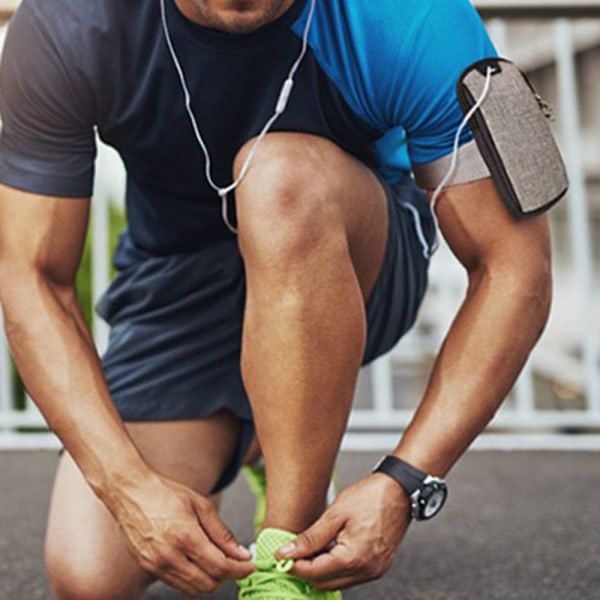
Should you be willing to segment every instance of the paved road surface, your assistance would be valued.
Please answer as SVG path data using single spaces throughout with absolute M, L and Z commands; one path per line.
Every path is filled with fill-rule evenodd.
M 600 455 L 591 453 L 512 453 L 488 452 L 467 454 L 450 476 L 451 494 L 446 511 L 433 522 L 413 525 L 401 552 L 388 575 L 381 581 L 345 593 L 347 600 L 600 600 Z M 56 463 L 56 454 L 51 452 L 21 453 L 0 453 L 0 600 L 50 600 L 41 559 L 41 546 L 50 485 Z M 252 500 L 243 481 L 238 480 L 225 499 L 224 516 L 243 541 L 251 541 Z M 353 481 L 365 474 L 378 456 L 365 454 L 344 454 L 340 460 L 339 475 L 343 484 Z M 185 597 L 158 585 L 150 591 L 146 600 L 180 600 Z M 211 600 L 235 599 L 235 589 L 229 587 L 212 596 Z

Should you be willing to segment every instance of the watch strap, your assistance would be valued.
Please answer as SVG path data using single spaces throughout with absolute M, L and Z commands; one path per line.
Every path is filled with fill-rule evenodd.
M 394 456 L 384 456 L 373 468 L 373 472 L 381 472 L 386 474 L 398 482 L 410 497 L 416 490 L 420 488 L 422 484 L 427 477 L 426 473 L 414 467 L 408 463 Z

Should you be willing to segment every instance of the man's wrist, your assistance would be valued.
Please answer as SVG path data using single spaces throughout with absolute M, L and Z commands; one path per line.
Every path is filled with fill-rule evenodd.
M 383 474 L 396 484 L 405 494 L 410 505 L 412 516 L 418 521 L 430 519 L 437 515 L 444 506 L 448 493 L 446 482 L 440 478 L 422 471 L 404 460 L 392 455 L 388 455 L 381 458 L 379 462 L 373 467 L 373 472 Z
M 380 485 L 384 495 L 389 499 L 390 503 L 397 507 L 399 514 L 411 518 L 412 509 L 410 500 L 404 490 L 392 479 L 383 473 L 372 473 L 370 477 Z
M 107 461 L 98 462 L 96 468 L 92 468 L 85 476 L 88 483 L 96 495 L 105 503 L 111 503 L 120 495 L 125 494 L 129 491 L 140 486 L 155 474 L 155 473 L 135 450 L 127 456 Z
M 448 455 L 443 453 L 437 454 L 432 452 L 431 448 L 413 447 L 401 445 L 390 455 L 406 462 L 419 470 L 436 477 L 445 478 L 453 464 L 448 464 Z M 420 446 L 427 446 L 425 443 Z

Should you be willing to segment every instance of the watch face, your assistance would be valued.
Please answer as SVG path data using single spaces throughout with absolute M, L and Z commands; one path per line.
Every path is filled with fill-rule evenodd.
M 425 485 L 420 492 L 418 502 L 420 508 L 419 513 L 420 520 L 427 520 L 439 513 L 445 502 L 447 497 L 447 489 L 445 485 L 436 482 L 432 482 Z
M 423 514 L 425 520 L 434 516 L 439 512 L 443 505 L 445 500 L 446 494 L 442 489 L 437 489 L 439 490 L 434 491 L 428 500 L 426 506 L 424 507 Z

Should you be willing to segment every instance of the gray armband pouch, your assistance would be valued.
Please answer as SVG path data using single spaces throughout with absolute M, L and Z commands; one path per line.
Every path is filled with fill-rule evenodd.
M 537 214 L 547 210 L 556 203 L 566 194 L 569 184 L 565 165 L 550 127 L 548 106 L 535 91 L 527 78 L 516 65 L 506 59 L 492 58 L 479 61 L 466 69 L 458 80 L 457 93 L 461 107 L 466 114 L 482 96 L 485 90 L 488 74 L 491 78 L 488 93 L 469 123 L 476 143 L 503 200 L 513 215 L 520 217 Z

